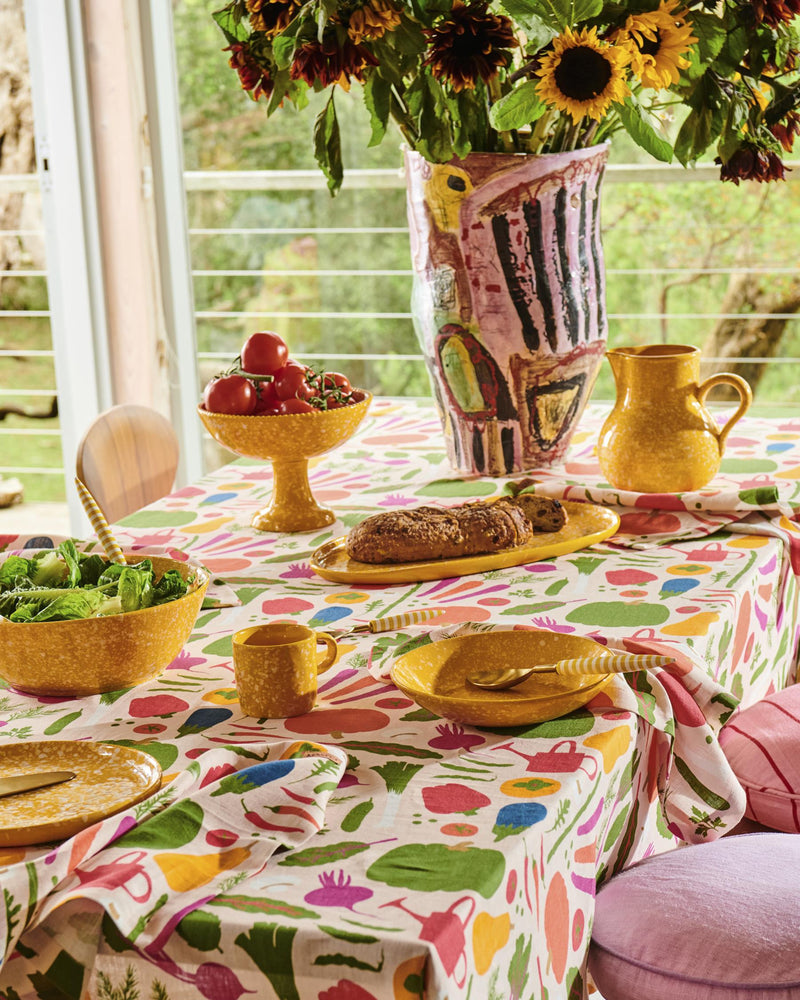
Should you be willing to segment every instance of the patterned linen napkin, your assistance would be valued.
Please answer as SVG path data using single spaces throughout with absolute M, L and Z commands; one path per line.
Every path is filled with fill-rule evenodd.
M 0 535 L 0 553 L 30 552 L 37 550 L 55 548 L 70 536 L 48 535 Z M 205 609 L 239 606 L 243 603 L 232 588 L 222 579 L 213 576 L 207 569 L 210 578 L 202 606 Z M 193 558 L 191 554 L 179 549 L 166 546 L 142 545 L 131 544 L 124 547 L 129 551 L 139 552 L 143 555 L 162 556 L 184 562 L 191 561 L 203 566 L 201 561 Z M 83 552 L 104 552 L 101 543 L 95 538 L 84 540 L 73 538 L 77 549 Z
M 623 652 L 670 655 L 675 662 L 667 667 L 618 675 L 581 710 L 610 719 L 624 719 L 626 713 L 634 713 L 657 731 L 647 768 L 647 776 L 660 800 L 671 833 L 690 843 L 714 838 L 736 825 L 745 813 L 745 793 L 718 744 L 717 734 L 737 706 L 739 699 L 713 679 L 705 667 L 685 652 L 663 642 L 625 639 L 620 643 L 608 643 L 607 648 Z M 374 677 L 388 679 L 393 659 L 427 642 L 491 631 L 510 630 L 506 627 L 470 622 L 438 629 L 382 651 L 382 655 L 374 657 L 369 667 Z M 517 626 L 515 630 L 533 631 L 537 629 Z M 600 751 L 583 749 L 596 754 L 602 766 Z
M 142 951 L 157 950 L 182 918 L 226 890 L 260 873 L 277 849 L 298 847 L 314 836 L 323 826 L 327 802 L 344 774 L 347 758 L 343 750 L 305 741 L 279 741 L 269 744 L 208 749 L 166 787 L 137 805 L 97 823 L 49 851 L 29 848 L 22 860 L 1 869 L 5 904 L 0 910 L 0 932 L 5 942 L 4 962 L 10 956 L 24 931 L 44 921 L 55 909 L 77 899 L 81 911 L 94 907 L 108 914 L 120 930 Z
M 704 488 L 695 492 L 656 494 L 617 490 L 608 483 L 601 470 L 596 455 L 596 433 L 576 435 L 566 461 L 545 469 L 537 469 L 532 476 L 505 484 L 504 493 L 532 492 L 560 499 L 589 502 L 613 507 L 621 516 L 620 530 L 607 545 L 635 548 L 707 536 L 723 528 L 749 533 L 754 524 L 760 533 L 778 534 L 782 537 L 800 531 L 800 421 L 794 419 L 780 422 L 751 419 L 746 432 L 735 428 L 729 439 L 728 450 L 716 477 Z M 587 411 L 587 422 L 599 425 L 605 411 Z

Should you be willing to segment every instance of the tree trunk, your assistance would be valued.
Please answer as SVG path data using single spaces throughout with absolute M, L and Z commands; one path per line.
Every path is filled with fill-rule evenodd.
M 0 0 L 0 174 L 26 174 L 35 172 L 36 166 L 32 101 L 29 77 L 27 47 L 22 3 L 18 0 Z M 0 189 L 0 230 L 27 228 L 38 228 L 38 195 L 18 192 L 5 194 Z M 0 236 L 0 273 L 22 265 L 43 267 L 44 255 L 43 245 L 40 239 L 5 237 Z
M 770 285 L 764 285 L 765 275 L 743 274 L 732 275 L 720 312 L 743 314 L 731 319 L 720 319 L 702 346 L 703 357 L 721 359 L 702 364 L 703 378 L 720 371 L 732 372 L 746 379 L 755 392 L 768 367 L 764 363 L 747 359 L 773 358 L 780 353 L 781 342 L 788 322 L 787 318 L 758 318 L 766 314 L 797 314 L 800 310 L 800 280 L 796 279 L 776 286 L 775 278 L 770 278 Z M 723 385 L 713 390 L 715 400 L 731 400 L 739 397 L 734 389 Z M 752 319 L 748 313 L 757 314 Z

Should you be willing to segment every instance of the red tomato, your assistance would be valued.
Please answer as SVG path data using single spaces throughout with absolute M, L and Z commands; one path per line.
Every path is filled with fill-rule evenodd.
M 255 410 L 255 414 L 272 413 L 277 412 L 277 407 L 280 401 L 275 390 L 274 382 L 261 381 L 259 384 L 259 395 Z
M 260 331 L 252 334 L 244 343 L 241 353 L 241 362 L 243 370 L 251 374 L 272 375 L 287 363 L 289 357 L 287 345 L 278 334 L 270 331 Z
M 278 414 L 302 413 L 313 412 L 315 408 L 312 404 L 303 399 L 292 397 L 280 401 L 277 407 Z
M 284 400 L 291 398 L 307 399 L 316 394 L 316 388 L 307 381 L 308 368 L 294 361 L 290 361 L 275 373 L 274 382 L 275 390 L 279 399 Z
M 351 392 L 351 384 L 348 378 L 343 374 L 336 372 L 326 372 L 324 375 L 324 388 L 329 390 L 338 389 L 345 394 Z
M 211 412 L 233 414 L 248 415 L 254 412 L 257 400 L 257 395 L 255 387 L 251 381 L 243 376 L 235 374 L 213 378 L 209 381 L 204 390 L 203 402 L 205 409 Z

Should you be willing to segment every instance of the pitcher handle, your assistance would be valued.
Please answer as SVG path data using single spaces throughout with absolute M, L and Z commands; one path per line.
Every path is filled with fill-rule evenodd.
M 722 454 L 727 436 L 732 427 L 744 414 L 749 408 L 752 402 L 752 389 L 744 378 L 732 373 L 717 373 L 702 381 L 697 387 L 697 396 L 700 403 L 704 404 L 708 393 L 715 385 L 726 384 L 733 386 L 739 394 L 740 400 L 738 407 L 718 433 L 718 443 L 720 454 Z

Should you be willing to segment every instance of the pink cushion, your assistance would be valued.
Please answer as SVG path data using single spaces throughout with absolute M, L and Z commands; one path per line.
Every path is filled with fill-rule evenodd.
M 800 996 L 800 838 L 788 834 L 769 832 L 727 837 L 711 842 L 684 847 L 644 860 L 610 879 L 598 892 L 589 961 L 590 973 L 605 1000 L 798 1000 Z
M 794 685 L 771 695 L 735 716 L 721 731 L 720 743 L 735 773 L 744 787 L 747 797 L 746 816 L 763 825 L 783 832 L 800 833 L 800 685 Z

